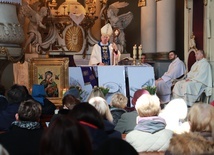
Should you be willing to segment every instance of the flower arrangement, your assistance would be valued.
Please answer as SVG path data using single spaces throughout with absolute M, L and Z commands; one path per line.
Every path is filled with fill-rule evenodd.
M 95 86 L 94 89 L 98 89 L 102 91 L 103 95 L 106 96 L 108 94 L 109 90 L 109 88 L 107 88 L 100 86 L 101 87 Z
M 103 92 L 104 97 L 105 96 L 108 94 L 109 90 L 109 88 L 101 87 L 98 88 Z
M 147 87 L 143 87 L 143 89 L 147 90 L 151 95 L 155 95 L 156 93 L 156 87 L 154 86 L 145 86 Z

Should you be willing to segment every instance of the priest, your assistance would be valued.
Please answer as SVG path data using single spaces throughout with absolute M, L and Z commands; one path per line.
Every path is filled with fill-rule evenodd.
M 101 40 L 99 43 L 95 44 L 92 50 L 90 59 L 89 64 L 90 65 L 102 65 L 100 66 L 109 65 L 117 65 L 120 59 L 121 54 L 117 47 L 118 46 L 114 43 L 110 43 L 109 41 L 111 34 L 112 36 L 113 31 L 111 26 L 109 23 L 107 24 L 101 28 Z
M 183 80 L 180 81 L 176 83 L 173 89 L 173 98 L 183 98 L 186 102 L 188 106 L 192 106 L 197 100 L 201 94 L 204 90 L 211 90 L 212 86 L 212 76 L 211 67 L 207 60 L 206 58 L 205 60 L 205 55 L 203 50 L 197 50 L 195 55 L 196 59 L 196 61 L 191 68 L 191 70 L 187 73 L 187 77 Z
M 168 54 L 169 60 L 171 60 L 172 61 L 169 66 L 167 72 L 164 73 L 163 76 L 156 80 L 155 82 L 156 88 L 157 86 L 156 93 L 160 100 L 161 104 L 164 104 L 169 102 L 171 97 L 171 92 L 172 82 L 173 80 L 178 78 L 185 74 L 185 71 L 186 69 L 184 64 L 183 61 L 181 61 L 177 55 L 176 51 L 170 51 Z

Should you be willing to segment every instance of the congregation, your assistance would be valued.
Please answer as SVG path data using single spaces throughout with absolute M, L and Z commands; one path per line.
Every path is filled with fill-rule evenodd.
M 214 154 L 214 109 L 211 104 L 197 103 L 198 99 L 203 92 L 212 87 L 212 77 L 210 65 L 205 58 L 204 50 L 197 50 L 195 54 L 196 61 L 189 72 L 187 74 L 184 63 L 178 57 L 176 51 L 170 51 L 168 55 L 171 62 L 166 73 L 155 81 L 156 93 L 152 94 L 147 90 L 142 88 L 135 91 L 131 102 L 134 107 L 129 107 L 128 100 L 129 96 L 125 96 L 121 93 L 115 92 L 108 105 L 103 91 L 98 87 L 94 87 L 86 102 L 81 101 L 80 91 L 74 87 L 70 87 L 68 91 L 63 95 L 61 107 L 56 107 L 47 97 L 44 85 L 33 85 L 31 95 L 26 86 L 15 84 L 6 92 L 4 86 L 0 86 L 0 154 L 7 155 L 109 155 L 144 155 L 149 154 L 164 155 L 191 155 Z M 112 32 L 111 26 L 108 24 L 101 29 L 101 42 L 95 45 L 91 53 L 90 65 L 114 65 L 119 63 L 120 57 L 120 52 L 115 44 L 109 44 L 109 38 Z M 182 76 L 182 80 L 178 81 L 174 86 L 174 81 Z
M 79 91 L 73 87 L 65 93 L 62 102 L 62 106 L 57 111 L 53 103 L 47 102 L 48 99 L 42 96 L 42 100 L 31 95 L 28 91 L 25 86 L 14 84 L 5 94 L 4 86 L 1 86 L 3 93 L 1 97 L 4 102 L 1 102 L 0 117 L 0 143 L 1 153 L 5 155 L 48 155 L 50 154 L 57 155 L 61 154 L 66 155 L 72 154 L 77 155 L 112 155 L 117 154 L 132 155 L 155 154 L 178 155 L 182 154 L 186 155 L 193 154 L 210 154 L 214 153 L 213 147 L 214 143 L 214 118 L 214 109 L 212 105 L 203 103 L 194 103 L 189 109 L 185 100 L 181 98 L 172 99 L 162 109 L 160 100 L 157 95 L 151 95 L 146 89 L 140 89 L 135 92 L 132 100 L 133 108 L 127 106 L 128 101 L 127 97 L 120 93 L 114 93 L 110 104 L 108 104 L 102 91 L 99 87 L 95 87 L 90 94 L 87 102 L 81 102 Z M 49 116 L 49 126 L 42 121 L 44 116 Z M 40 89 L 41 95 L 43 86 L 34 85 L 34 89 Z

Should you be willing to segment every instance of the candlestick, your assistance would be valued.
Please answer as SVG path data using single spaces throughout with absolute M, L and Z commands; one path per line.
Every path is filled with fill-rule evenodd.
M 68 4 L 67 11 L 69 15 L 70 12 L 70 4 Z
M 136 58 L 137 48 L 136 43 L 133 47 L 133 58 L 135 59 Z
M 142 53 L 142 46 L 141 44 L 138 48 L 138 56 L 141 57 Z

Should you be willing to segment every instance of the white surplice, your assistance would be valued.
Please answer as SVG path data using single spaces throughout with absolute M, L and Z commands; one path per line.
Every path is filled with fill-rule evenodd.
M 207 60 L 204 58 L 200 60 L 195 62 L 191 68 L 187 75 L 187 79 L 190 79 L 190 81 L 183 80 L 176 83 L 173 90 L 173 98 L 178 98 L 178 97 L 182 98 L 186 101 L 188 106 L 192 106 L 196 101 L 201 94 L 205 89 L 205 88 L 208 89 L 212 87 L 212 76 L 211 67 Z
M 158 80 L 156 83 L 157 92 L 156 90 L 157 95 L 162 103 L 166 103 L 170 101 L 171 92 L 172 80 L 178 78 L 184 74 L 186 69 L 184 63 L 177 57 L 176 59 L 171 62 L 168 68 L 168 71 L 164 73 L 165 74 L 161 77 L 162 79 L 163 80 Z
M 101 47 L 97 44 L 95 44 L 92 50 L 90 58 L 89 65 L 96 65 L 101 62 L 102 62 L 102 60 Z M 112 57 L 113 57 L 113 49 L 112 44 L 109 44 L 110 60 L 110 65 L 114 65 L 118 63 L 120 59 L 120 51 L 118 51 L 118 60 L 115 60 L 115 62 L 112 61 L 114 61 Z M 102 45 L 105 45 L 101 43 L 99 43 Z

